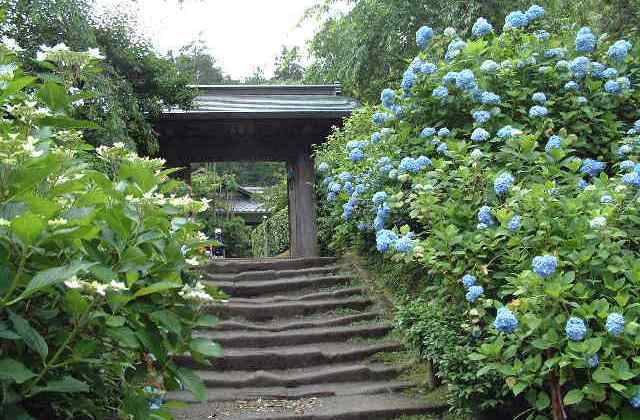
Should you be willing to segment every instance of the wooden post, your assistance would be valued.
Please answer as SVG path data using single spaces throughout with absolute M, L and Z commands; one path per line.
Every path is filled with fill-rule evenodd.
M 290 254 L 292 258 L 319 256 L 317 241 L 316 213 L 314 185 L 315 170 L 313 160 L 306 152 L 299 152 L 295 160 L 287 162 L 290 238 Z

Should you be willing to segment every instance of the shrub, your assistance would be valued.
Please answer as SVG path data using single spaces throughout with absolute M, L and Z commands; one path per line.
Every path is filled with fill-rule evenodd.
M 428 280 L 446 292 L 450 304 L 464 311 L 466 331 L 477 339 L 471 359 L 482 362 L 476 376 L 500 375 L 514 394 L 524 396 L 531 407 L 528 418 L 544 415 L 611 418 L 637 415 L 633 408 L 640 405 L 640 366 L 634 355 L 638 342 L 637 242 L 639 222 L 637 206 L 640 166 L 636 166 L 640 136 L 639 92 L 635 85 L 640 71 L 637 41 L 613 40 L 584 28 L 573 32 L 556 32 L 544 22 L 544 9 L 537 7 L 507 15 L 502 34 L 483 20 L 471 39 L 461 40 L 454 33 L 436 34 L 405 72 L 400 91 L 382 93 L 383 107 L 358 113 L 317 152 L 318 168 L 326 171 L 320 184 L 335 232 L 334 246 L 339 248 L 364 236 L 393 263 L 420 263 L 429 270 Z M 354 161 L 349 158 L 352 148 L 363 150 L 365 159 Z M 474 289 L 461 282 L 466 273 L 477 277 Z M 380 205 L 372 202 L 375 192 L 386 192 Z
M 67 94 L 71 87 L 59 84 L 54 77 L 25 75 L 14 53 L 19 47 L 7 38 L 0 47 L 0 100 L 2 116 L 0 123 L 0 337 L 0 418 L 28 419 L 130 417 L 137 419 L 171 417 L 160 396 L 166 390 L 184 387 L 204 399 L 204 386 L 194 373 L 174 363 L 174 356 L 189 351 L 198 362 L 221 353 L 218 345 L 208 340 L 190 337 L 194 326 L 214 324 L 215 318 L 202 314 L 202 304 L 213 299 L 191 268 L 198 264 L 197 248 L 207 243 L 190 215 L 205 209 L 208 203 L 173 194 L 181 188 L 180 182 L 170 180 L 161 160 L 138 157 L 121 143 L 94 149 L 82 141 L 82 133 L 75 128 L 93 125 L 68 118 L 74 99 Z M 75 68 L 99 68 L 93 54 L 59 50 L 50 52 Z M 76 90 L 76 98 L 84 93 Z
M 251 243 L 253 256 L 258 257 L 269 257 L 281 254 L 289 248 L 289 221 L 288 208 L 284 208 L 275 213 L 259 225 L 255 227 L 251 234 Z M 267 252 L 265 253 L 265 242 Z

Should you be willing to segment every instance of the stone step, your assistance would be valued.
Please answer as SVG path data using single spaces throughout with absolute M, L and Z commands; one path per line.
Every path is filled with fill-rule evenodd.
M 325 365 L 286 370 L 230 371 L 221 372 L 201 370 L 197 372 L 208 388 L 274 387 L 290 387 L 315 384 L 389 380 L 395 378 L 401 373 L 401 369 L 382 363 L 353 363 L 349 364 Z
M 323 300 L 331 298 L 340 298 L 357 295 L 365 295 L 365 290 L 358 287 L 351 287 L 327 291 L 315 291 L 311 293 L 306 289 L 302 295 L 293 294 L 287 295 L 277 295 L 265 297 L 247 298 L 232 298 L 228 301 L 235 303 L 268 303 L 289 302 L 302 301 Z
M 267 331 L 276 332 L 310 328 L 349 325 L 355 322 L 368 321 L 377 319 L 382 317 L 382 313 L 373 311 L 354 315 L 340 316 L 331 313 L 323 314 L 319 314 L 313 318 L 305 318 L 281 320 L 282 319 L 275 320 L 265 323 L 257 323 L 238 320 L 230 320 L 222 321 L 213 328 L 213 330 L 224 331 L 236 330 L 257 331 Z
M 221 317 L 242 317 L 251 321 L 262 321 L 277 318 L 293 317 L 303 315 L 307 315 L 318 312 L 332 311 L 338 309 L 349 309 L 363 311 L 373 303 L 369 298 L 354 297 L 340 299 L 331 299 L 311 301 L 291 302 L 267 303 L 261 304 L 228 302 L 220 304 L 214 304 L 206 306 L 208 311 Z
M 250 400 L 259 398 L 266 399 L 299 399 L 303 398 L 358 395 L 366 395 L 387 393 L 406 390 L 414 385 L 410 382 L 404 381 L 384 381 L 333 383 L 304 385 L 293 387 L 272 387 L 238 388 L 207 388 L 207 401 L 221 401 Z M 190 392 L 186 391 L 168 392 L 166 399 L 193 403 L 198 402 Z
M 270 270 L 248 271 L 237 273 L 217 273 L 213 274 L 208 272 L 204 273 L 206 279 L 217 281 L 227 281 L 236 282 L 262 280 L 271 280 L 295 277 L 303 277 L 324 276 L 334 274 L 340 270 L 340 266 L 332 264 L 327 266 L 313 267 L 303 269 L 285 270 Z
M 259 260 L 255 259 L 222 259 L 214 261 L 205 267 L 205 271 L 212 274 L 219 273 L 238 273 L 252 271 L 283 270 L 295 270 L 318 267 L 336 264 L 336 258 L 330 257 L 313 257 L 311 258 L 279 259 L 276 258 Z
M 237 347 L 252 347 L 257 348 L 278 346 L 281 342 L 291 346 L 316 343 L 341 342 L 358 337 L 367 338 L 378 338 L 387 335 L 393 328 L 390 324 L 384 323 L 382 324 L 369 324 L 354 326 L 325 327 L 301 329 L 291 331 L 273 332 L 256 331 L 252 332 L 240 331 L 198 331 L 195 336 L 207 338 L 220 344 L 226 349 Z
M 205 280 L 205 282 L 218 288 L 231 296 L 238 298 L 247 297 L 254 297 L 271 293 L 292 292 L 301 289 L 318 289 L 335 286 L 343 284 L 348 284 L 354 279 L 350 276 L 334 275 L 332 276 L 310 277 L 298 277 L 281 280 L 270 280 L 252 281 L 234 282 Z
M 224 349 L 224 355 L 219 358 L 210 360 L 210 367 L 205 367 L 197 363 L 187 354 L 173 356 L 177 363 L 196 369 L 231 370 L 260 370 L 291 369 L 331 364 L 363 361 L 378 353 L 400 351 L 403 347 L 401 343 L 392 341 L 373 343 L 321 343 L 317 344 L 286 347 L 250 348 L 242 348 Z
M 300 404 L 293 403 L 287 404 L 277 401 L 269 407 L 268 402 L 262 401 L 249 402 L 245 401 L 239 404 L 232 402 L 216 402 L 204 404 L 192 405 L 188 409 L 175 411 L 176 420 L 211 419 L 238 420 L 386 420 L 397 419 L 403 416 L 408 416 L 424 414 L 438 414 L 443 408 L 431 402 L 412 398 L 399 394 L 388 393 L 375 395 L 340 396 L 321 398 L 314 398 L 307 401 L 301 399 Z

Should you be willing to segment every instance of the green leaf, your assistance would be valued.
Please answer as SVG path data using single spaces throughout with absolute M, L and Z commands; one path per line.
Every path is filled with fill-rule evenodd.
M 196 338 L 191 340 L 190 344 L 190 348 L 192 351 L 200 353 L 210 357 L 223 357 L 223 351 L 220 345 L 214 342 L 209 339 L 203 338 Z
M 518 395 L 528 387 L 527 383 L 523 382 L 517 382 L 511 389 L 515 396 L 517 396 Z
M 181 287 L 179 283 L 171 282 L 164 281 L 162 282 L 155 283 L 150 286 L 141 289 L 136 292 L 133 296 L 134 299 L 143 296 L 164 291 Z
M 205 327 L 214 327 L 218 324 L 220 320 L 216 316 L 210 315 L 203 315 L 196 321 L 196 325 L 198 326 Z
M 99 127 L 97 124 L 91 121 L 83 120 L 78 120 L 64 116 L 47 116 L 39 120 L 40 126 L 47 126 L 59 128 L 64 129 L 95 129 Z
M 185 388 L 189 390 L 199 401 L 204 402 L 207 398 L 206 389 L 203 382 L 201 378 L 191 370 L 187 368 L 181 367 L 177 369 L 177 374 L 178 378 Z
M 20 362 L 10 358 L 7 358 L 0 360 L 0 378 L 5 379 L 9 379 L 14 381 L 19 384 L 21 384 L 34 377 L 38 376 L 30 370 L 21 363 Z
M 473 353 L 469 354 L 469 359 L 475 361 L 483 360 L 487 358 L 487 356 L 477 353 Z
M 45 340 L 35 329 L 33 329 L 27 320 L 14 313 L 9 310 L 9 318 L 13 324 L 15 330 L 22 338 L 27 345 L 29 347 L 40 355 L 44 360 L 48 354 L 48 346 Z
M 70 289 L 66 292 L 65 299 L 65 308 L 70 314 L 76 318 L 81 316 L 87 309 L 89 305 L 89 301 L 76 289 Z
M 39 272 L 33 277 L 20 297 L 24 298 L 43 288 L 62 282 L 74 276 L 79 272 L 87 269 L 97 263 L 86 263 L 76 262 L 75 264 L 52 268 Z
M 570 391 L 565 395 L 563 400 L 565 405 L 573 405 L 578 403 L 582 401 L 584 397 L 584 394 L 582 390 L 578 389 L 574 389 Z
M 130 348 L 138 348 L 139 344 L 138 340 L 135 334 L 132 330 L 127 327 L 121 327 L 117 328 L 107 328 L 107 334 L 111 336 L 120 346 Z
M 85 383 L 70 376 L 66 376 L 59 380 L 53 380 L 48 382 L 44 387 L 38 388 L 38 392 L 48 392 L 65 393 L 69 393 L 88 392 L 90 389 L 89 385 Z
M 158 311 L 149 314 L 150 319 L 156 323 L 161 325 L 167 328 L 171 332 L 179 335 L 182 331 L 182 324 L 179 318 L 173 313 L 169 311 L 164 310 Z
M 167 401 L 163 403 L 162 407 L 165 408 L 173 410 L 184 409 L 188 408 L 190 404 L 181 401 L 171 400 L 172 401 Z
M 126 320 L 124 317 L 118 316 L 109 316 L 106 320 L 106 325 L 112 327 L 121 327 L 125 325 Z
M 598 383 L 612 383 L 616 381 L 614 377 L 614 373 L 610 368 L 599 367 L 592 375 L 593 380 Z
M 27 212 L 22 215 L 14 219 L 11 223 L 11 229 L 13 232 L 21 241 L 25 246 L 29 246 L 34 243 L 46 226 L 45 221 L 39 216 L 31 212 Z
M 48 80 L 38 91 L 38 96 L 52 111 L 63 111 L 68 106 L 70 99 L 64 87 L 60 84 Z
M 551 402 L 549 397 L 547 393 L 543 391 L 541 391 L 540 393 L 539 391 L 536 401 L 536 408 L 540 411 L 542 411 L 549 407 L 549 406 Z

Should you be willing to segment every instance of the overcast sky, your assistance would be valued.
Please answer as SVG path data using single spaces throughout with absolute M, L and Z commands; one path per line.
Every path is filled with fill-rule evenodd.
M 177 0 L 139 0 L 134 4 L 129 0 L 96 0 L 100 7 L 129 9 L 137 15 L 144 32 L 160 52 L 165 53 L 169 50 L 177 50 L 182 46 L 200 37 L 205 40 L 226 73 L 235 78 L 242 78 L 253 73 L 258 66 L 264 68 L 268 76 L 272 75 L 274 59 L 283 45 L 292 46 L 297 45 L 301 46 L 313 35 L 314 24 L 307 24 L 303 27 L 297 27 L 306 9 L 318 0 L 185 0 L 181 6 Z

